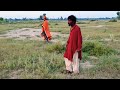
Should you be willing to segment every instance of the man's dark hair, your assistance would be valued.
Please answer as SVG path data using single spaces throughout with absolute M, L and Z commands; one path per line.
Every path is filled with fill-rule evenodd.
M 45 12 L 43 15 L 44 16 L 46 16 Z
M 70 15 L 68 18 L 69 21 L 69 19 L 76 23 L 76 17 L 74 15 Z

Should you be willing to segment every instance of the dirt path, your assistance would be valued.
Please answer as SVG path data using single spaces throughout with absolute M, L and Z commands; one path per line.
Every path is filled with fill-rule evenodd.
M 39 35 L 40 31 L 40 29 L 24 28 L 23 29 L 13 30 L 8 31 L 10 32 L 6 32 L 6 34 L 4 34 L 0 35 L 0 38 L 8 38 L 21 39 L 32 38 L 36 35 Z
M 41 41 L 42 40 L 43 41 L 42 37 L 40 37 L 40 35 L 41 29 L 27 28 L 21 28 L 23 29 L 11 30 L 6 32 L 6 34 L 2 34 L 1 33 L 0 38 L 12 38 L 16 40 L 23 40 L 27 39 L 32 40 L 40 40 Z M 62 36 L 60 37 L 65 36 L 66 36 L 66 34 L 62 34 L 58 32 L 51 32 L 52 36 L 54 39 L 54 40 L 51 41 L 56 42 L 57 42 L 57 39 L 55 39 L 57 36 Z

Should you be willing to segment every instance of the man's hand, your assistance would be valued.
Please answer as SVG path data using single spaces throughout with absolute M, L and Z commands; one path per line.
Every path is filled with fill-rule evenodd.
M 80 52 L 82 50 L 80 49 L 81 50 L 76 50 L 76 52 Z

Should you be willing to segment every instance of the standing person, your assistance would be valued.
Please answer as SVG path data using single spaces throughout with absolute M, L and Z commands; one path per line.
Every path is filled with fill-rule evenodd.
M 45 13 L 44 15 L 43 13 L 43 20 L 44 20 L 42 24 L 42 30 L 41 35 L 44 39 L 45 40 L 48 42 L 50 40 L 51 40 L 52 37 L 50 32 L 48 20 Z
M 70 29 L 70 33 L 66 46 L 66 50 L 64 54 L 64 57 L 66 69 L 64 72 L 64 73 L 68 73 L 71 74 L 72 73 L 79 74 L 79 62 L 82 58 L 82 36 L 80 27 L 77 25 L 76 24 L 76 17 L 74 15 L 70 15 L 68 18 L 68 25 L 72 27 Z

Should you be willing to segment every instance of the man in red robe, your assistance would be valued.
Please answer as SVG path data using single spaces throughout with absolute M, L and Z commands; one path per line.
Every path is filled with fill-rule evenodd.
M 72 15 L 68 17 L 68 25 L 72 27 L 70 29 L 70 33 L 66 46 L 66 50 L 64 54 L 64 57 L 66 69 L 65 72 L 68 73 L 73 73 L 77 74 L 75 73 L 79 74 L 79 62 L 82 58 L 82 36 L 80 27 L 77 25 L 76 24 L 76 17 L 73 15 Z

